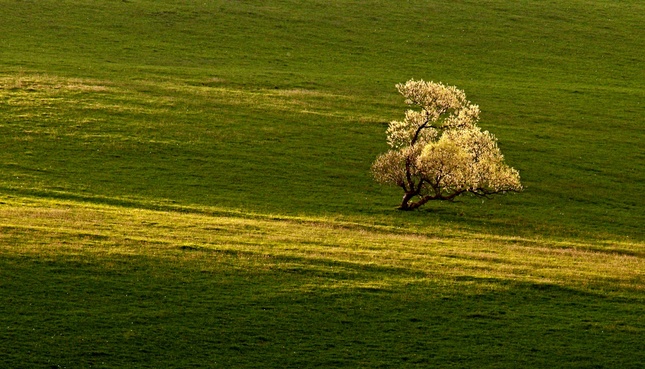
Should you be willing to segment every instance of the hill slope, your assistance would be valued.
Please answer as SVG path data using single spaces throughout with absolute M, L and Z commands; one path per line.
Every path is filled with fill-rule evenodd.
M 639 367 L 643 361 L 644 209 L 645 158 L 643 154 L 645 5 L 637 1 L 554 1 L 550 2 L 466 1 L 182 1 L 0 0 L 0 297 L 0 362 L 3 366 L 98 367 L 296 367 L 518 367 Z M 405 107 L 393 86 L 410 78 L 433 80 L 459 86 L 483 110 L 481 126 L 497 135 L 508 164 L 520 170 L 526 191 L 484 201 L 466 198 L 455 203 L 428 204 L 427 211 L 396 212 L 400 192 L 374 184 L 369 172 L 371 161 L 385 149 L 386 122 L 403 117 Z
M 422 224 L 450 220 L 471 226 L 556 233 L 575 236 L 583 234 L 642 236 L 644 177 L 641 122 L 644 115 L 642 3 L 583 1 L 542 4 L 509 4 L 505 1 L 440 3 L 422 1 L 399 4 L 384 1 L 364 2 L 207 2 L 134 1 L 126 2 L 60 1 L 3 2 L 2 43 L 2 166 L 0 185 L 8 190 L 62 191 L 77 196 L 135 197 L 155 201 L 162 199 L 186 204 L 219 205 L 256 211 L 355 215 L 366 214 L 389 220 L 400 193 L 373 185 L 368 168 L 375 155 L 385 150 L 384 123 L 401 117 L 405 108 L 392 86 L 409 78 L 433 79 L 460 86 L 483 111 L 482 126 L 496 134 L 510 165 L 520 169 L 527 192 L 479 205 L 469 201 L 456 206 L 430 205 L 443 215 L 423 214 L 414 219 Z M 55 88 L 80 83 L 91 87 Z
M 636 368 L 643 362 L 642 339 L 645 328 L 642 312 L 645 262 L 643 243 L 588 243 L 452 232 L 439 228 L 411 235 L 407 230 L 309 218 L 283 218 L 227 212 L 205 213 L 203 209 L 127 210 L 119 207 L 36 200 L 8 200 L 0 204 L 0 287 L 5 302 L 0 306 L 1 341 L 4 353 L 0 361 L 7 366 L 188 367 L 331 367 L 518 367 L 583 367 L 588 366 Z

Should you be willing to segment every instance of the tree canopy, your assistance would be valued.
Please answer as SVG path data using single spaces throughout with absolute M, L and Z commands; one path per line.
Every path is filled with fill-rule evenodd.
M 496 137 L 487 131 L 482 131 L 478 125 L 480 108 L 467 100 L 464 91 L 440 83 L 410 80 L 403 84 L 396 84 L 397 89 L 405 98 L 405 103 L 415 108 L 406 111 L 404 121 L 390 121 L 387 131 L 387 141 L 390 147 L 389 151 L 377 157 L 372 166 L 372 173 L 379 183 L 401 187 L 405 191 L 399 208 L 403 210 L 416 209 L 431 200 L 452 200 L 461 194 L 472 194 L 478 196 L 485 196 L 512 191 L 522 191 L 519 172 L 504 163 L 504 158 L 498 147 Z

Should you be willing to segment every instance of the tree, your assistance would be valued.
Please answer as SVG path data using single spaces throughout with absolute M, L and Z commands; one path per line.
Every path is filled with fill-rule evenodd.
M 452 200 L 463 194 L 471 194 L 485 197 L 489 195 L 522 190 L 518 171 L 506 165 L 493 135 L 487 131 L 483 131 L 477 126 L 480 111 L 478 106 L 467 100 L 464 92 L 453 86 L 446 86 L 440 83 L 410 80 L 403 84 L 396 84 L 397 89 L 405 98 L 405 103 L 418 109 L 406 111 L 404 121 L 391 121 L 387 130 L 387 141 L 391 149 L 377 158 L 372 166 L 372 174 L 379 183 L 401 187 L 404 193 L 399 209 L 404 210 L 413 210 L 432 200 Z

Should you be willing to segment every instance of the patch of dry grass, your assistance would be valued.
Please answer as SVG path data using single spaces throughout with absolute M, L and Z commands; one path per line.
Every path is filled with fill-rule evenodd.
M 90 79 L 72 78 L 65 78 L 53 75 L 23 72 L 0 75 L 0 90 L 35 92 L 73 91 L 90 92 L 104 92 L 109 91 L 111 87 L 111 83 L 104 81 Z

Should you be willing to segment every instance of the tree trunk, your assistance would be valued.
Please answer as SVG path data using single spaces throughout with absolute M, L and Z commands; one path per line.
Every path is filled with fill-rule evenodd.
M 402 200 L 401 204 L 398 209 L 401 210 L 412 210 L 415 208 L 410 207 L 410 200 L 417 194 L 413 193 L 410 193 L 406 192 L 403 197 Z
M 407 211 L 414 210 L 418 208 L 428 202 L 428 201 L 434 199 L 430 196 L 422 196 L 419 200 L 414 202 L 410 202 L 413 197 L 418 194 L 412 193 L 406 193 L 403 197 L 402 202 L 398 209 Z
M 430 200 L 434 199 L 433 198 L 429 196 L 423 196 L 417 201 L 410 204 L 409 203 L 409 208 L 413 210 L 414 209 L 416 209 L 420 207 L 426 203 Z

